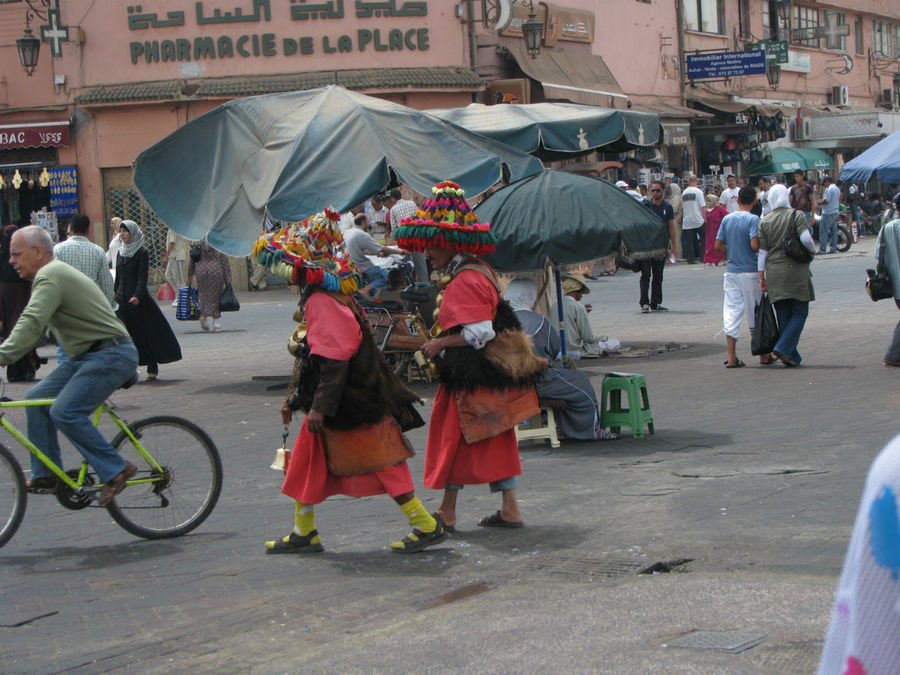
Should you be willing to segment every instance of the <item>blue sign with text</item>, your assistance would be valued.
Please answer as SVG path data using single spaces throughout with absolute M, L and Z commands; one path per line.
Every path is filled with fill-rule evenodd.
M 715 79 L 762 74 L 766 74 L 766 51 L 761 49 L 738 52 L 718 52 L 687 55 L 687 75 L 689 80 Z

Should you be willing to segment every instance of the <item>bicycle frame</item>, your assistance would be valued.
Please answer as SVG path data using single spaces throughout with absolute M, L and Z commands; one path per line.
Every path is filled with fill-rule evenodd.
M 48 406 L 52 405 L 56 399 L 29 399 L 17 401 L 0 401 L 0 425 L 45 466 L 63 483 L 78 493 L 84 490 L 84 483 L 87 473 L 88 462 L 83 459 L 75 481 L 36 446 L 7 419 L 4 411 L 9 409 Z M 139 454 L 157 471 L 162 475 L 163 469 L 144 447 L 125 422 L 114 413 L 110 404 L 105 402 L 92 413 L 94 427 L 98 427 L 103 413 L 107 413 L 116 425 L 130 440 Z M 132 479 L 127 482 L 129 486 L 156 482 L 157 477 Z M 101 488 L 103 484 L 91 485 L 92 490 Z

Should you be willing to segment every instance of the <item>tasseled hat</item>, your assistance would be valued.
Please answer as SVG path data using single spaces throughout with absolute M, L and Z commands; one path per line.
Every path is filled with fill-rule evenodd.
M 466 202 L 464 191 L 456 184 L 450 181 L 442 181 L 432 188 L 432 198 L 425 201 L 421 208 L 417 210 L 414 216 L 402 220 L 394 235 L 399 247 L 409 251 L 423 251 L 428 247 L 436 247 L 454 250 L 478 256 L 494 252 L 498 241 L 487 223 L 479 223 L 475 214 Z
M 275 273 L 296 284 L 300 273 L 305 274 L 307 283 L 321 286 L 327 290 L 338 291 L 347 294 L 354 292 L 361 286 L 361 276 L 347 253 L 339 226 L 340 214 L 330 207 L 302 221 L 288 224 L 277 232 L 262 235 L 256 242 L 253 252 L 259 263 L 268 267 Z

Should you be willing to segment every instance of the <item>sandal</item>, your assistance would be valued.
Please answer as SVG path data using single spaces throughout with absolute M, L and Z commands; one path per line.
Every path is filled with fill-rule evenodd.
M 778 359 L 774 357 L 770 354 L 768 359 L 764 361 L 760 361 L 760 365 L 770 365 L 775 363 L 778 362 Z
M 478 522 L 478 526 L 487 527 L 518 528 L 524 528 L 524 522 L 514 522 L 503 519 L 499 510 L 494 514 L 483 518 Z
M 436 512 L 432 512 L 431 514 L 433 518 L 434 518 L 443 524 L 445 529 L 448 533 L 452 534 L 456 533 L 456 529 L 455 525 L 447 525 L 443 520 L 440 515 Z
M 447 530 L 439 516 L 435 516 L 436 524 L 435 530 L 429 533 L 425 533 L 418 529 L 414 529 L 412 533 L 398 542 L 394 542 L 389 545 L 393 553 L 404 554 L 414 553 L 436 544 L 446 539 L 448 536 Z
M 26 488 L 27 492 L 35 494 L 49 494 L 55 492 L 59 480 L 54 476 L 42 476 L 26 481 Z
M 727 369 L 728 368 L 738 368 L 743 367 L 746 365 L 743 361 L 739 360 L 735 363 L 729 365 L 727 361 L 723 362 Z
M 306 535 L 299 535 L 292 531 L 288 536 L 276 541 L 268 541 L 265 543 L 266 549 L 266 554 L 280 554 L 313 553 L 325 551 L 322 543 L 311 543 L 312 539 L 318 536 L 318 530 L 314 529 Z
M 127 487 L 127 481 L 131 479 L 137 472 L 137 468 L 132 462 L 126 462 L 125 468 L 111 480 L 106 482 L 102 489 L 98 500 L 98 504 L 103 507 L 107 506 L 114 498 Z

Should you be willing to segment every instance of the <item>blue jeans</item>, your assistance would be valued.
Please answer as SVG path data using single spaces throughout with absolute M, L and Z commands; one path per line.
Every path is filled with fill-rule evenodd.
M 792 299 L 786 299 L 773 302 L 780 332 L 780 336 L 773 350 L 791 360 L 794 364 L 799 365 L 802 359 L 797 349 L 797 345 L 808 315 L 809 307 L 809 302 Z
M 90 414 L 135 372 L 138 364 L 138 353 L 133 344 L 125 344 L 87 353 L 81 357 L 65 360 L 46 378 L 28 392 L 26 399 L 57 398 L 51 406 L 35 406 L 26 408 L 28 439 L 62 469 L 62 462 L 57 433 L 58 428 L 91 465 L 103 483 L 113 478 L 125 468 L 125 462 L 91 422 Z M 45 466 L 33 456 L 31 460 L 32 478 L 50 475 Z
M 820 230 L 819 234 L 820 246 L 819 253 L 825 253 L 827 244 L 828 251 L 833 252 L 837 251 L 837 231 L 838 213 L 831 213 L 827 214 L 823 214 L 820 223 Z
M 366 284 L 367 285 L 371 285 L 373 289 L 378 290 L 387 288 L 388 273 L 386 269 L 385 269 L 376 265 L 363 273 L 363 278 Z
M 517 475 L 489 483 L 490 492 L 492 493 L 510 490 L 515 490 L 517 486 Z M 452 490 L 459 490 L 463 489 L 463 485 L 453 484 L 447 483 L 445 487 Z
M 850 202 L 850 208 L 853 221 L 857 223 L 858 227 L 858 231 L 861 235 L 865 230 L 865 223 L 861 217 L 859 206 L 857 202 Z

